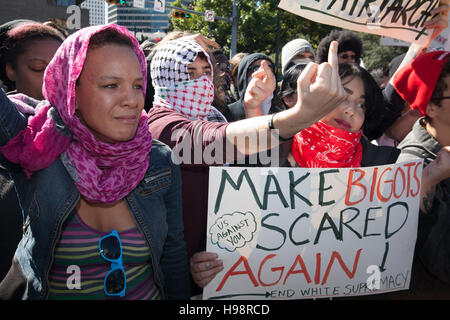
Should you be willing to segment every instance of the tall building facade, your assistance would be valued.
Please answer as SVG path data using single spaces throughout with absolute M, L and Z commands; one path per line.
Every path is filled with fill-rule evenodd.
M 49 20 L 54 21 L 64 26 L 66 22 L 74 13 L 69 11 L 68 13 L 68 7 L 72 5 L 77 5 L 81 4 L 82 0 L 15 0 L 13 1 L 1 0 L 0 19 L 0 25 L 9 21 L 17 19 L 27 19 L 40 22 L 44 22 Z M 88 10 L 81 8 L 79 14 L 80 22 L 79 29 L 89 25 L 89 14 Z M 78 29 L 68 29 L 69 33 L 75 32 Z
M 141 33 L 149 34 L 156 33 L 166 33 L 169 25 L 168 16 L 170 12 L 170 9 L 166 9 L 164 13 L 157 12 L 153 10 L 154 4 L 154 0 L 145 0 L 145 9 L 137 8 L 133 8 L 133 0 L 127 0 L 125 7 L 114 5 L 108 5 L 108 19 L 107 23 L 115 23 L 127 27 L 132 32 L 136 34 Z M 165 4 L 169 4 L 167 0 Z
M 89 10 L 89 22 L 91 26 L 105 24 L 106 22 L 106 2 L 103 0 L 84 0 L 80 7 Z

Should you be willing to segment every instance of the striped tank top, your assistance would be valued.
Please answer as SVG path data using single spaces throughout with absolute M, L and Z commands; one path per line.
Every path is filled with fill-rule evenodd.
M 108 234 L 92 229 L 84 223 L 77 213 L 73 213 L 64 224 L 61 237 L 54 251 L 54 260 L 49 275 L 49 299 L 53 300 L 94 299 L 115 299 L 146 300 L 161 299 L 161 295 L 154 281 L 154 275 L 150 257 L 150 248 L 137 227 L 119 232 L 119 236 L 122 244 L 122 259 L 126 277 L 126 292 L 124 298 L 107 296 L 104 291 L 104 278 L 110 270 L 110 263 L 103 259 L 99 251 L 99 239 Z

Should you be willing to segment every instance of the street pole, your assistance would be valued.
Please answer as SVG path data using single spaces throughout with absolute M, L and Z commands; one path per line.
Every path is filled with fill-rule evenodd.
M 238 19 L 237 0 L 233 0 L 232 17 L 232 26 L 231 41 L 230 56 L 230 60 L 237 52 L 237 35 Z
M 216 16 L 213 19 L 225 21 L 232 24 L 232 28 L 231 38 L 230 59 L 237 53 L 237 41 L 238 19 L 238 13 L 237 4 L 239 0 L 233 0 L 232 14 L 231 18 Z M 204 12 L 199 12 L 192 10 L 178 7 L 169 5 L 166 5 L 165 8 L 169 9 L 173 9 L 194 14 L 202 16 L 206 16 Z
M 281 25 L 280 27 L 281 17 L 281 10 L 279 9 L 277 9 L 277 26 L 276 45 L 276 51 L 275 62 L 275 66 L 276 78 L 279 74 L 279 72 L 278 68 L 279 64 L 280 48 L 280 33 Z M 279 80 L 278 78 L 277 81 Z

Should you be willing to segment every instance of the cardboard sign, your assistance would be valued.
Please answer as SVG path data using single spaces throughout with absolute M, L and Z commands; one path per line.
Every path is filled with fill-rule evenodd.
M 450 28 L 447 28 L 441 32 L 430 44 L 428 48 L 428 52 L 433 51 L 437 51 L 444 50 L 449 51 L 450 49 L 450 43 L 448 40 L 450 32 Z M 393 46 L 405 46 L 409 47 L 411 43 L 404 41 L 385 36 L 382 36 L 380 40 L 380 44 L 382 45 Z M 450 16 L 449 18 L 449 25 L 450 23 Z
M 203 290 L 203 299 L 298 299 L 363 295 L 408 289 L 417 229 L 422 168 L 422 161 L 416 160 L 395 165 L 363 168 L 344 168 L 336 169 L 210 167 L 207 242 L 207 251 L 217 253 L 224 264 L 224 268 Z
M 281 0 L 278 7 L 313 21 L 338 27 L 363 32 L 389 36 L 398 39 L 423 45 L 427 44 L 431 33 L 424 28 L 424 22 L 431 18 L 430 11 L 439 6 L 439 0 L 339 0 Z

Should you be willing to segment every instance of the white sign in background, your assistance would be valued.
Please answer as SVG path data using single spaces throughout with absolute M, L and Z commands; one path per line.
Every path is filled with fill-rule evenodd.
M 436 51 L 443 50 L 450 51 L 450 41 L 448 41 L 450 34 L 450 28 L 447 28 L 441 32 L 430 44 L 427 51 Z M 380 40 L 380 45 L 395 46 L 405 46 L 409 47 L 412 43 L 385 36 L 382 36 Z M 450 16 L 448 21 L 450 25 Z
M 214 22 L 215 18 L 215 12 L 211 10 L 206 10 L 205 13 L 205 20 L 208 22 Z
M 145 0 L 133 0 L 133 7 L 138 8 L 145 8 Z
M 408 289 L 417 229 L 422 161 L 413 161 L 395 165 L 365 168 L 316 169 L 296 168 L 256 168 L 210 167 L 207 242 L 207 251 L 217 253 L 224 264 L 224 268 L 203 290 L 203 299 L 299 299 L 363 295 Z M 367 285 L 373 278 L 373 270 L 380 270 L 380 278 L 377 286 Z
M 165 11 L 165 0 L 154 0 L 154 6 L 153 10 L 157 12 L 161 12 L 164 13 Z
M 394 38 L 423 45 L 427 44 L 431 34 L 427 32 L 423 25 L 426 20 L 430 18 L 430 11 L 439 5 L 439 0 L 425 0 L 421 1 L 397 0 L 377 0 L 373 1 L 361 0 L 342 1 L 332 0 L 280 0 L 279 7 L 285 10 L 314 21 L 347 29 L 363 32 L 393 37 Z

